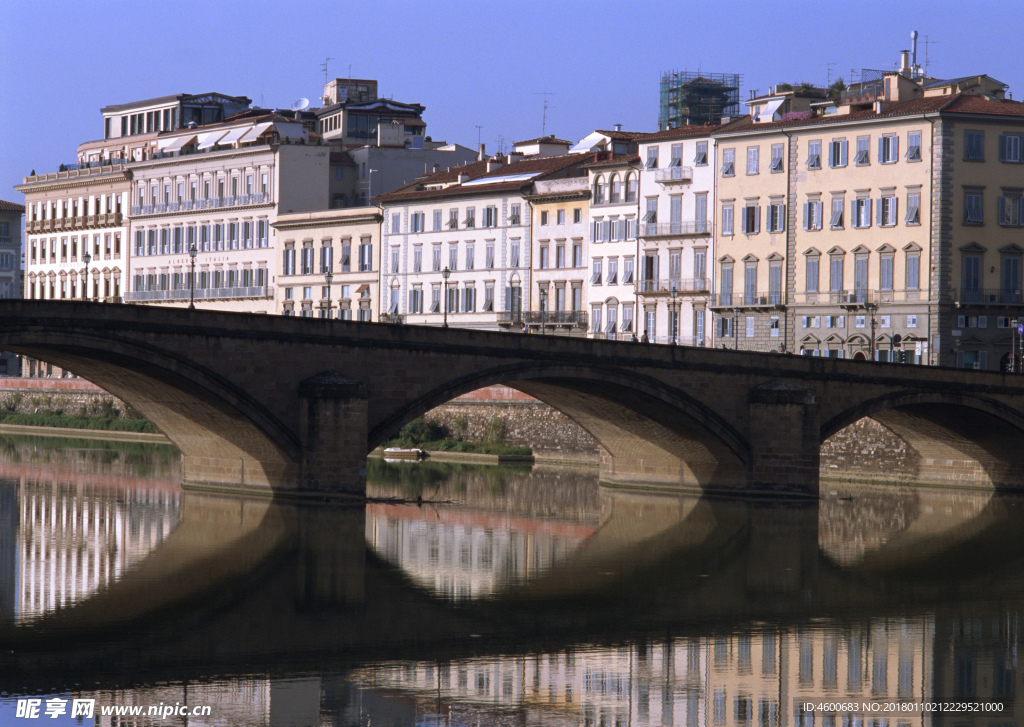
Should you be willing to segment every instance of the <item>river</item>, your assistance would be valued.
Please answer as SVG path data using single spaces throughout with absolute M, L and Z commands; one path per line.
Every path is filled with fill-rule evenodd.
M 370 502 L 363 508 L 244 499 L 181 488 L 178 454 L 172 447 L 73 439 L 0 437 L 0 725 L 167 725 L 225 727 L 550 725 L 732 727 L 1007 727 L 1020 723 L 1018 645 L 1024 588 L 1024 499 L 985 490 L 827 486 L 817 502 L 719 499 L 688 493 L 604 487 L 591 469 L 368 462 Z

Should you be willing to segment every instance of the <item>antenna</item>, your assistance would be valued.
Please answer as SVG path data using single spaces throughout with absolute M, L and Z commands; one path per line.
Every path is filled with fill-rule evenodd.
M 475 125 L 478 131 L 478 149 L 481 142 L 481 135 L 482 125 Z
M 304 110 L 309 107 L 310 103 L 309 99 L 305 98 L 299 98 L 291 104 L 290 109 L 293 111 L 298 112 Z
M 321 65 L 321 68 L 324 74 L 325 78 L 325 84 L 329 82 L 328 64 L 330 60 L 335 60 L 331 57 L 326 57 L 324 61 Z
M 928 67 L 929 63 L 929 45 L 933 44 L 937 44 L 937 41 L 930 41 L 928 35 L 925 35 L 924 38 L 925 54 L 925 58 L 924 73 L 927 74 Z
M 548 101 L 548 96 L 555 94 L 552 92 L 534 92 L 533 95 L 541 95 L 544 97 L 543 104 L 542 129 L 542 136 L 546 134 L 546 118 L 549 106 Z
M 832 80 L 831 82 L 832 77 L 833 67 L 837 64 L 834 62 L 830 62 L 826 64 L 827 72 L 827 86 L 831 86 Z

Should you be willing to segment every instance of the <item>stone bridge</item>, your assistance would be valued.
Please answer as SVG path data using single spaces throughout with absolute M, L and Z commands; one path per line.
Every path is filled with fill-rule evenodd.
M 68 302 L 0 301 L 0 347 L 56 364 L 94 382 L 134 406 L 180 447 L 186 484 L 302 495 L 364 494 L 366 454 L 416 417 L 461 394 L 490 384 L 505 384 L 540 399 L 574 419 L 597 439 L 602 448 L 601 479 L 610 483 L 818 494 L 820 445 L 828 436 L 864 417 L 872 417 L 906 441 L 921 456 L 925 481 L 1013 488 L 1024 482 L 1024 380 L 996 373 L 570 338 L 190 310 Z

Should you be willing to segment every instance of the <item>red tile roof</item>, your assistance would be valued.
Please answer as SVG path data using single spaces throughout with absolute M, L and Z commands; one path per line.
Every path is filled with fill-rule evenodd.
M 561 155 L 545 157 L 528 157 L 524 160 L 502 165 L 496 170 L 486 171 L 487 161 L 479 161 L 468 165 L 426 175 L 412 184 L 401 187 L 373 198 L 375 202 L 396 202 L 408 200 L 465 195 L 476 195 L 519 190 L 529 187 L 533 182 L 546 176 L 586 162 L 587 155 Z M 475 180 L 475 184 L 469 187 L 457 184 L 441 189 L 424 189 L 424 186 L 455 182 L 464 174 L 471 180 Z M 537 174 L 529 180 L 498 181 L 503 177 L 519 174 Z M 489 185 L 485 180 L 491 176 L 497 180 Z
M 554 135 L 545 136 L 523 141 L 512 142 L 514 146 L 539 143 L 545 143 L 565 145 L 572 145 L 571 141 L 556 138 Z
M 959 94 L 954 99 L 952 103 L 942 110 L 946 113 L 967 113 L 972 114 L 1006 116 L 1024 117 L 1024 103 L 1010 100 L 996 101 L 973 95 Z
M 640 140 L 650 135 L 650 132 L 635 132 L 608 130 L 595 130 L 596 132 L 607 136 L 613 140 Z
M 642 140 L 643 142 L 660 141 L 686 137 L 707 135 L 742 127 L 749 123 L 749 116 L 744 116 L 722 124 L 692 125 L 663 130 L 649 134 Z
M 0 211 L 19 212 L 23 213 L 25 210 L 25 206 L 17 203 L 0 200 Z
M 636 164 L 640 162 L 641 158 L 639 154 L 631 154 L 627 155 L 612 155 L 608 158 L 599 159 L 585 163 L 582 167 L 591 168 L 609 166 L 618 166 Z M 604 153 L 582 155 L 591 157 L 598 156 L 608 156 Z

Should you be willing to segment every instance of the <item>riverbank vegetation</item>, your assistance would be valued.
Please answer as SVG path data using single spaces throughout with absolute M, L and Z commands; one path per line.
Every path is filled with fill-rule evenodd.
M 417 448 L 429 451 L 440 451 L 503 455 L 532 455 L 531 447 L 509 445 L 504 442 L 505 434 L 505 422 L 496 417 L 488 423 L 485 433 L 485 440 L 481 442 L 469 441 L 463 438 L 466 428 L 464 422 L 460 428 L 458 419 L 454 422 L 451 430 L 432 420 L 419 417 L 402 428 L 396 437 L 384 443 L 383 447 Z
M 49 395 L 32 396 L 26 401 L 21 393 L 14 393 L 6 396 L 0 403 L 0 423 L 7 424 L 93 430 L 158 433 L 158 429 L 131 407 L 122 410 L 109 400 L 99 400 L 78 406 L 70 405 L 66 399 Z

